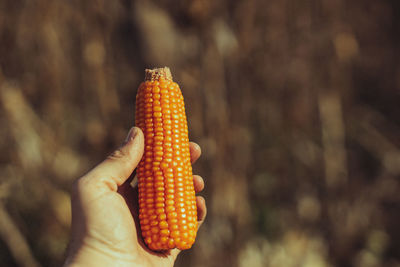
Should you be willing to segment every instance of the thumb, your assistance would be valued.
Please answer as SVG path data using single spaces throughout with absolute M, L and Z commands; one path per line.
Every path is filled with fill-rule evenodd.
M 131 128 L 125 141 L 121 147 L 116 150 L 110 155 L 102 162 L 93 169 L 86 175 L 88 180 L 101 180 L 116 190 L 117 186 L 121 186 L 129 177 L 138 164 L 142 157 L 144 149 L 144 138 L 143 133 L 140 128 L 136 127 Z

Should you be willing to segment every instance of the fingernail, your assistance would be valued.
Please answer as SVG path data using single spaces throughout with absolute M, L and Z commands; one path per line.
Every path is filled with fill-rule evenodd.
M 128 143 L 130 140 L 134 139 L 138 132 L 138 129 L 136 127 L 132 127 L 129 131 L 124 143 Z

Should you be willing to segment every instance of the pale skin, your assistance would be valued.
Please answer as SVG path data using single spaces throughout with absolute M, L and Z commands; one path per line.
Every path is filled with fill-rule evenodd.
M 124 144 L 109 156 L 105 160 L 75 182 L 72 191 L 72 220 L 71 239 L 64 266 L 94 266 L 98 267 L 105 266 L 172 266 L 181 250 L 173 249 L 168 251 L 154 252 L 148 249 L 144 243 L 140 233 L 138 213 L 137 187 L 132 188 L 131 183 L 132 174 L 142 157 L 144 146 L 144 137 L 142 131 L 134 126 L 129 132 Z M 196 196 L 199 226 L 203 223 L 207 212 L 204 197 Z M 190 147 L 191 160 L 193 164 L 199 157 L 201 153 L 200 147 L 196 144 L 191 142 Z M 204 181 L 199 175 L 193 175 L 194 188 L 197 193 L 204 189 Z

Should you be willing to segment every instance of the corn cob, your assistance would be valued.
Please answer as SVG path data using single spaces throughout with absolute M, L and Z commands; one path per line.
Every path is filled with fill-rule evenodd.
M 136 125 L 142 129 L 145 137 L 145 150 L 137 171 L 138 177 L 139 203 L 139 216 L 142 235 L 147 246 L 153 250 L 164 250 L 176 248 L 182 249 L 189 249 L 194 242 L 197 230 L 197 210 L 190 158 L 187 121 L 185 111 L 183 96 L 177 83 L 173 82 L 169 68 L 165 67 L 152 70 L 145 69 L 145 80 L 139 87 L 136 98 Z

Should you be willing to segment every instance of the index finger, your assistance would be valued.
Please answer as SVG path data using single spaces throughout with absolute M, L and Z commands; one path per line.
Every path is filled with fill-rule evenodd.
M 196 160 L 200 157 L 201 153 L 201 149 L 199 145 L 197 143 L 193 142 L 189 142 L 189 146 L 190 152 L 191 162 L 192 164 L 196 162 Z

